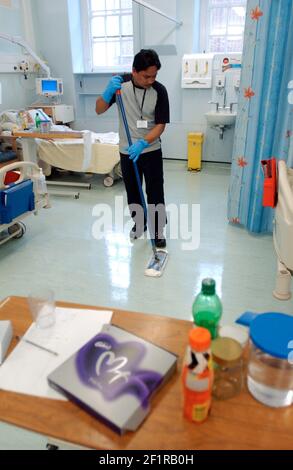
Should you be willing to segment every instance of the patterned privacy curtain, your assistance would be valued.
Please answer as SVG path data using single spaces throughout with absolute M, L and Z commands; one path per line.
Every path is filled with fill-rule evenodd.
M 243 67 L 234 142 L 231 178 L 228 203 L 228 217 L 231 223 L 244 225 L 250 232 L 272 232 L 273 209 L 262 207 L 263 177 L 261 166 L 261 160 L 273 157 L 286 160 L 289 166 L 293 166 L 293 29 L 293 0 L 248 0 L 243 57 Z

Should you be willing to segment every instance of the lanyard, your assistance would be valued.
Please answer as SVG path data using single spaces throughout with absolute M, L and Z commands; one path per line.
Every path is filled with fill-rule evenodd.
M 136 102 L 140 111 L 141 116 L 140 117 L 141 120 L 143 120 L 143 109 L 146 93 L 147 90 L 145 88 L 142 100 L 141 106 L 140 106 L 137 98 L 135 88 L 135 86 L 132 82 L 133 86 L 133 89 Z

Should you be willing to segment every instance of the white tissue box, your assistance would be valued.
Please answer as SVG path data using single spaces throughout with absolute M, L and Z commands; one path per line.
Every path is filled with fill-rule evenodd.
M 0 321 L 0 365 L 3 362 L 7 351 L 12 339 L 13 333 L 13 331 L 11 321 Z

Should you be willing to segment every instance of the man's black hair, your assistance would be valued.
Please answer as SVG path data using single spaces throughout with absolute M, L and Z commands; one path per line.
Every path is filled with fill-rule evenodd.
M 140 52 L 135 55 L 133 63 L 133 68 L 138 72 L 145 70 L 149 67 L 152 66 L 156 66 L 158 70 L 161 68 L 161 65 L 158 54 L 154 50 L 150 49 L 141 49 Z

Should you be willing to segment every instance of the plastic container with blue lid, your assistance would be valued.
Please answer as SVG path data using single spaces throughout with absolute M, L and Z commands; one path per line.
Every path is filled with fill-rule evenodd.
M 266 405 L 274 407 L 281 407 L 293 405 L 293 360 L 292 356 L 293 346 L 293 316 L 286 315 L 281 313 L 265 313 L 256 316 L 251 322 L 250 327 L 251 350 L 248 367 L 248 389 L 255 398 Z

